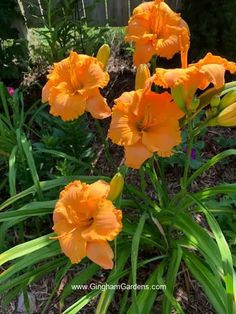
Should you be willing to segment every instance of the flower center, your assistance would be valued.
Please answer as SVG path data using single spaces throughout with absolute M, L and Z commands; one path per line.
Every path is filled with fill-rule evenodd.
M 93 217 L 89 217 L 91 218 L 79 219 L 78 224 L 79 227 L 83 227 L 87 228 L 91 226 L 94 221 L 94 218 Z
M 146 105 L 144 113 L 144 117 L 138 122 L 137 122 L 136 126 L 139 132 L 146 131 L 153 125 L 153 114 L 149 105 Z

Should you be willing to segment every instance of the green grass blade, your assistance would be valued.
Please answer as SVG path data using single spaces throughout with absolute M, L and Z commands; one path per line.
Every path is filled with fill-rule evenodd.
M 55 294 L 61 282 L 66 274 L 72 266 L 71 261 L 70 263 L 70 259 L 65 266 L 64 264 L 62 267 L 57 273 L 56 277 L 54 281 L 54 286 L 52 291 L 42 311 L 41 310 L 41 314 L 44 314 L 46 312 L 47 308 Z
M 2 285 L 1 289 L 1 293 L 3 293 L 6 291 L 10 290 L 14 287 L 21 285 L 22 287 L 30 284 L 34 281 L 40 277 L 45 275 L 46 273 L 51 271 L 59 266 L 66 264 L 66 263 L 68 259 L 64 256 L 56 259 L 50 260 L 52 261 L 45 263 L 44 261 L 43 265 L 37 265 L 37 267 L 31 269 L 26 271 L 23 273 L 12 278 Z
M 192 195 L 202 201 L 210 198 L 215 196 L 219 194 L 235 193 L 236 189 L 236 183 L 231 183 L 233 184 L 224 184 L 209 188 L 203 190 L 199 192 L 190 195 Z M 190 206 L 194 203 L 193 199 L 187 198 L 185 196 L 184 201 L 181 205 L 181 208 L 182 210 L 187 208 Z
M 34 183 L 39 199 L 42 200 L 43 198 L 43 196 L 40 184 L 39 178 L 36 167 L 34 159 L 32 152 L 32 147 L 28 140 L 26 138 L 25 134 L 21 134 L 20 138 L 21 144 L 31 173 L 32 179 Z M 20 131 L 18 130 L 17 130 L 18 132 Z
M 149 288 L 143 289 L 138 293 L 137 298 L 137 302 L 138 308 L 140 313 L 144 313 L 146 314 L 151 313 L 152 308 L 153 304 L 155 301 L 158 291 L 159 290 L 152 287 L 158 285 L 157 275 L 159 271 L 159 265 L 151 274 L 147 280 L 144 285 Z M 128 311 L 125 313 L 130 314 L 135 314 L 137 313 L 134 304 L 132 304 Z
M 109 181 L 109 178 L 104 176 L 64 176 L 66 177 L 61 177 L 56 179 L 45 181 L 40 182 L 40 187 L 42 191 L 47 191 L 56 188 L 60 186 L 64 186 L 71 182 L 72 181 L 76 180 L 80 180 L 87 183 L 92 183 L 98 180 L 102 180 Z M 34 185 L 29 188 L 15 195 L 7 200 L 0 206 L 0 210 L 2 210 L 11 205 L 17 201 L 27 196 L 32 194 L 34 195 L 37 191 L 36 187 Z
M 233 266 L 233 261 L 230 249 L 220 227 L 217 222 L 213 215 L 209 212 L 207 207 L 200 201 L 195 197 L 189 194 L 189 197 L 193 199 L 198 206 L 202 209 L 207 219 L 207 221 L 215 237 L 222 260 L 223 269 L 224 273 L 224 281 L 226 289 L 227 299 L 227 314 L 231 314 L 235 313 L 236 309 L 234 301 L 234 295 L 236 299 L 236 285 L 235 287 L 236 279 L 235 274 Z
M 67 160 L 69 160 L 82 166 L 84 168 L 82 169 L 87 169 L 91 167 L 91 165 L 87 163 L 83 162 L 80 160 L 74 157 L 62 152 L 54 150 L 44 149 L 40 148 L 36 153 L 44 153 L 52 155 L 58 157 L 63 158 Z
M 62 313 L 63 314 L 76 314 L 94 298 L 98 296 L 102 291 L 100 290 L 93 290 L 85 295 L 73 304 Z M 127 268 L 129 269 L 124 270 L 118 274 L 114 275 L 114 277 L 105 283 L 112 285 L 118 280 L 130 274 L 131 270 L 131 268 Z M 154 258 L 140 262 L 137 266 L 138 268 L 143 266 L 151 262 L 162 259 L 163 258 L 167 256 L 159 256 Z
M 24 256 L 40 249 L 41 248 L 46 246 L 50 244 L 52 240 L 49 237 L 54 236 L 54 232 L 50 234 L 46 235 L 30 241 L 20 244 L 0 254 L 0 265 L 2 265 L 7 262 L 16 258 L 18 258 Z
M 47 246 L 42 248 L 23 257 L 16 261 L 0 274 L 0 294 L 3 290 L 4 292 L 3 282 L 14 276 L 19 272 L 24 269 L 41 261 L 45 261 L 45 260 L 53 257 L 59 254 L 61 254 L 61 249 L 58 242 L 54 241 L 52 241 L 52 243 Z
M 131 251 L 131 259 L 132 279 L 132 284 L 135 285 L 137 281 L 137 266 L 138 256 L 139 246 L 140 240 L 144 226 L 147 217 L 147 213 L 145 212 L 144 212 L 141 217 L 138 224 L 137 228 L 133 237 Z M 137 301 L 137 296 L 136 291 L 134 288 L 132 291 L 132 302 L 134 302 L 135 306 L 135 310 L 136 310 L 138 314 L 139 312 Z
M 178 271 L 182 258 L 182 250 L 178 245 L 177 247 L 173 249 L 172 254 L 170 257 L 170 261 L 168 265 L 168 269 L 166 282 L 168 283 L 167 289 L 168 289 L 169 294 L 173 296 L 174 289 L 175 287 Z M 164 294 L 162 305 L 162 313 L 165 314 L 171 314 L 172 306 L 172 304 L 170 300 L 167 296 L 168 295 Z
M 218 248 L 215 242 L 206 231 L 186 213 L 180 212 L 175 222 L 175 226 L 185 234 L 190 244 L 201 252 L 211 267 L 214 273 L 222 277 L 223 273 L 222 263 Z
M 52 213 L 53 209 L 55 208 L 56 200 L 50 200 L 52 201 L 35 202 L 29 203 L 17 210 L 5 211 L 7 212 L 0 213 L 0 222 L 18 219 L 21 218 L 25 218 L 34 216 L 38 216 L 45 215 L 51 213 Z
M 114 289 L 106 289 L 108 290 L 104 290 L 101 295 L 96 309 L 96 314 L 106 314 L 109 306 L 111 302 L 114 295 L 115 291 Z M 130 254 L 130 247 L 126 247 L 128 248 L 123 249 L 116 263 L 115 267 L 111 272 L 108 278 L 108 280 L 112 280 L 113 277 L 123 270 L 124 267 L 127 262 L 128 259 Z M 118 283 L 118 280 L 117 280 L 113 283 L 116 284 Z
M 89 264 L 89 266 L 79 272 L 64 288 L 60 296 L 60 303 L 63 304 L 65 299 L 66 298 L 76 291 L 72 289 L 72 286 L 77 286 L 82 285 L 89 281 L 98 271 L 100 268 L 99 266 L 93 263 L 91 264 Z
M 191 184 L 194 180 L 204 172 L 214 165 L 222 160 L 227 157 L 231 156 L 236 155 L 236 149 L 230 149 L 225 151 L 224 151 L 220 153 L 213 157 L 199 168 L 191 175 L 187 181 L 187 186 Z
M 16 167 L 15 163 L 16 159 L 16 155 L 18 148 L 19 147 L 15 146 L 14 147 L 12 150 L 11 154 L 9 158 L 9 182 L 10 196 L 14 196 L 16 193 Z
M 40 279 L 42 277 L 56 269 L 58 267 L 62 266 L 66 261 L 65 257 L 63 257 L 56 260 L 54 260 L 39 267 L 23 274 L 18 277 L 13 281 L 8 284 L 8 286 L 9 290 L 7 294 L 4 298 L 4 307 L 6 307 L 19 293 L 21 291 L 31 284 L 31 283 L 36 281 Z
M 223 286 L 220 284 L 216 277 L 202 262 L 199 258 L 192 253 L 188 252 L 184 252 L 183 257 L 184 260 L 187 266 L 194 277 L 198 280 L 210 301 L 212 305 L 215 309 L 217 313 L 218 314 L 227 313 L 226 305 L 226 301 L 224 297 L 225 295 Z
M 119 310 L 118 314 L 126 314 L 127 312 L 127 310 L 129 302 L 129 294 L 130 290 L 129 289 L 125 289 L 125 292 L 124 290 L 122 298 L 119 304 Z M 130 285 L 131 279 L 131 274 L 128 279 L 127 284 Z

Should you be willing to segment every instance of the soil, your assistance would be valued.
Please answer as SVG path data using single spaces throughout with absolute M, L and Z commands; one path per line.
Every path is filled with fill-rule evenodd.
M 193 279 L 183 264 L 181 264 L 181 269 L 175 289 L 175 294 L 178 300 L 187 314 L 211 314 L 215 313 L 208 301 L 197 281 Z M 129 57 L 124 59 L 113 55 L 107 68 L 110 74 L 110 83 L 103 92 L 111 107 L 113 104 L 113 100 L 118 97 L 125 91 L 131 91 L 134 87 L 134 70 L 131 65 L 132 61 Z M 193 191 L 212 186 L 224 182 L 235 182 L 236 176 L 236 160 L 229 157 L 227 165 L 220 163 L 211 168 L 198 179 L 192 186 Z M 204 149 L 201 154 L 202 159 L 208 159 L 223 150 L 216 140 L 219 134 L 226 137 L 236 137 L 236 129 L 224 128 L 211 128 L 203 138 L 206 144 Z M 29 290 L 35 297 L 37 309 L 35 313 L 40 313 L 54 287 L 55 273 L 51 273 L 37 282 L 30 285 Z M 32 102 L 40 98 L 41 91 L 40 87 L 46 82 L 45 76 L 46 72 L 45 70 L 38 76 L 33 74 L 24 79 L 23 86 L 31 86 L 26 89 L 27 100 L 29 107 Z M 58 298 L 64 286 L 75 276 L 79 276 L 79 271 L 87 264 L 75 265 L 66 275 L 57 290 L 56 294 L 46 312 L 49 314 L 56 314 L 62 312 L 58 302 Z M 97 135 L 93 145 L 97 153 L 97 158 L 95 162 L 94 167 L 100 170 L 103 174 L 111 176 L 115 173 L 116 169 L 107 163 L 105 157 L 98 135 Z M 180 168 L 176 167 L 173 168 L 169 167 L 166 174 L 168 183 L 169 190 L 173 193 L 179 189 Z M 113 144 L 109 141 L 110 152 L 112 156 L 114 165 L 120 165 L 123 161 L 123 149 Z M 65 309 L 89 291 L 76 291 L 66 300 Z M 150 265 L 141 269 L 138 274 L 138 281 L 144 282 L 151 270 L 154 268 L 155 264 Z M 118 291 L 107 313 L 118 313 L 118 306 L 121 295 Z M 137 186 L 139 186 L 139 173 L 135 170 L 130 170 L 127 180 Z M 79 313 L 94 314 L 97 300 L 95 298 Z M 100 283 L 105 282 L 108 272 L 101 271 L 93 278 L 93 282 Z M 154 308 L 153 313 L 160 313 L 161 295 L 158 293 Z M 12 302 L 7 313 L 20 313 L 17 309 L 17 302 Z M 105 134 L 111 120 L 107 119 L 101 122 Z M 150 253 L 144 250 L 139 253 L 142 258 L 147 258 Z M 95 132 L 93 121 L 91 118 L 90 127 Z

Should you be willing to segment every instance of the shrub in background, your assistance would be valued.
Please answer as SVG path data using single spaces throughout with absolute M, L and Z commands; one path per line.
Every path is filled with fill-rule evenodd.
M 14 0 L 7 1 L 1 1 L 0 20 L 0 78 L 4 80 L 5 79 L 19 79 L 22 75 L 22 71 L 27 70 L 27 62 L 24 60 L 27 60 L 28 51 L 27 42 L 24 38 L 20 38 L 20 34 L 18 28 L 10 25 L 15 25 L 23 19 L 17 4 Z
M 234 60 L 236 59 L 236 37 L 231 35 L 236 33 L 236 22 L 235 18 L 236 6 L 236 2 L 229 0 L 222 1 L 220 0 L 216 0 L 213 2 L 209 0 L 203 0 L 195 1 L 183 0 L 182 8 L 183 10 L 182 14 L 184 18 L 189 25 L 191 34 L 191 40 L 192 44 L 190 54 L 190 61 L 197 60 L 210 51 L 215 54 L 219 54 L 227 58 Z

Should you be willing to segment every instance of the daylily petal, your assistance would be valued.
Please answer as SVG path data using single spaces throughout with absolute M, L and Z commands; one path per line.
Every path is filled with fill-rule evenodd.
M 154 125 L 162 123 L 162 124 L 171 117 L 172 118 L 180 119 L 184 114 L 173 101 L 171 95 L 167 92 L 159 94 L 149 91 L 143 93 L 143 96 L 140 103 L 138 113 L 138 117 L 142 120 L 142 124 L 145 129 L 145 127 L 149 128 Z
M 49 100 L 49 96 L 51 84 L 49 80 L 44 86 L 42 90 L 42 103 L 44 103 L 48 101 Z
M 123 93 L 119 98 L 115 100 L 116 105 L 112 108 L 112 118 L 110 126 L 108 133 L 109 138 L 115 143 L 119 145 L 131 145 L 135 143 L 139 140 L 141 135 L 136 126 L 137 120 L 135 116 L 135 109 L 137 102 L 140 102 L 141 96 L 140 91 L 135 91 L 137 92 Z
M 211 82 L 216 88 L 219 88 L 223 86 L 225 81 L 224 77 L 225 75 L 225 69 L 223 65 L 217 64 L 209 64 L 207 65 L 203 65 L 200 70 L 200 74 L 201 72 L 203 75 L 201 82 L 198 87 L 203 90 L 208 87 L 208 86 Z
M 110 191 L 110 184 L 102 180 L 99 180 L 93 183 L 88 186 L 88 191 L 87 198 L 106 198 L 108 195 Z
M 77 118 L 83 114 L 85 110 L 85 100 L 82 96 L 78 94 L 72 95 L 60 87 L 52 87 L 50 93 L 49 99 L 49 103 L 51 107 L 50 109 L 50 113 L 55 116 L 59 116 L 65 121 L 73 120 Z
M 89 259 L 100 266 L 105 269 L 112 269 L 113 267 L 113 262 L 112 260 L 114 256 L 113 252 L 109 244 L 105 241 L 91 241 L 93 242 L 88 242 L 87 247 L 87 255 Z
M 154 2 L 152 1 L 148 2 L 146 2 L 139 4 L 135 9 L 134 7 L 133 14 L 134 16 L 139 14 L 146 13 L 150 13 L 152 10 L 154 6 Z
M 157 152 L 159 156 L 163 157 L 167 157 L 171 155 L 173 147 L 177 145 L 181 142 L 181 133 L 180 133 L 178 121 L 171 119 L 166 124 L 162 125 L 157 125 L 153 127 L 151 127 L 148 131 L 144 132 L 143 133 L 142 142 L 149 150 L 153 152 Z
M 113 252 L 105 240 L 113 240 L 122 229 L 122 214 L 121 210 L 117 210 L 114 206 L 111 201 L 106 199 L 110 190 L 110 184 L 100 180 L 90 185 L 77 180 L 67 185 L 61 193 L 54 210 L 53 217 L 54 224 L 53 229 L 57 234 L 57 239 L 59 240 L 61 248 L 65 255 L 69 257 L 72 263 L 79 263 L 83 257 L 87 256 L 93 261 L 106 269 L 113 268 L 112 257 L 113 259 Z
M 99 119 L 103 119 L 109 117 L 111 114 L 111 110 L 107 103 L 105 98 L 100 95 L 99 90 L 97 90 L 94 94 L 87 99 L 86 104 L 86 111 L 90 112 L 90 113 L 94 118 Z
M 172 11 L 170 7 L 163 1 L 152 1 L 141 4 L 136 8 L 135 8 L 126 28 L 127 35 L 125 36 L 126 41 L 134 41 L 136 45 L 135 47 L 134 62 L 136 66 L 142 63 L 147 63 L 154 54 L 167 58 L 171 58 L 176 53 L 181 51 L 183 60 L 188 59 L 184 56 L 183 51 L 187 52 L 189 45 L 189 30 L 187 24 L 181 19 L 180 15 Z
M 110 110 L 104 98 L 100 95 L 99 88 L 105 87 L 109 80 L 109 74 L 104 71 L 103 64 L 93 57 L 76 53 L 72 51 L 68 57 L 59 62 L 54 64 L 53 67 L 48 76 L 48 81 L 43 88 L 42 93 L 42 101 L 44 102 L 48 101 L 51 108 L 50 113 L 56 116 L 60 116 L 64 121 L 76 119 L 85 112 L 85 105 L 87 108 L 95 118 L 103 119 L 110 115 Z
M 109 240 L 109 241 L 113 240 L 122 229 L 121 218 L 122 220 L 122 214 L 120 210 L 115 209 L 115 208 L 111 201 L 105 199 L 100 201 L 97 207 L 97 210 L 93 217 L 93 222 L 90 227 L 86 229 L 82 232 L 82 236 L 86 241 L 103 240 Z
M 73 263 L 79 263 L 86 255 L 86 249 L 87 245 L 85 240 L 81 237 L 80 232 L 80 231 L 75 229 L 73 232 L 68 233 L 63 236 L 59 238 L 60 245 L 63 252 L 66 256 L 70 258 L 72 264 Z
M 144 44 L 140 43 L 137 43 L 135 49 L 133 57 L 134 61 L 134 64 L 137 66 L 141 64 L 148 63 L 151 58 L 155 53 L 155 50 L 151 41 L 148 42 Z
M 109 81 L 109 74 L 103 70 L 103 64 L 98 61 L 94 58 L 90 57 L 83 65 L 83 78 L 82 80 L 84 89 L 92 89 L 100 87 L 103 87 L 107 85 Z
M 133 145 L 129 146 L 125 146 L 125 158 L 126 156 L 125 165 L 127 165 L 129 167 L 136 169 L 139 169 L 144 162 L 152 156 L 152 152 L 150 151 L 139 141 L 139 142 Z

